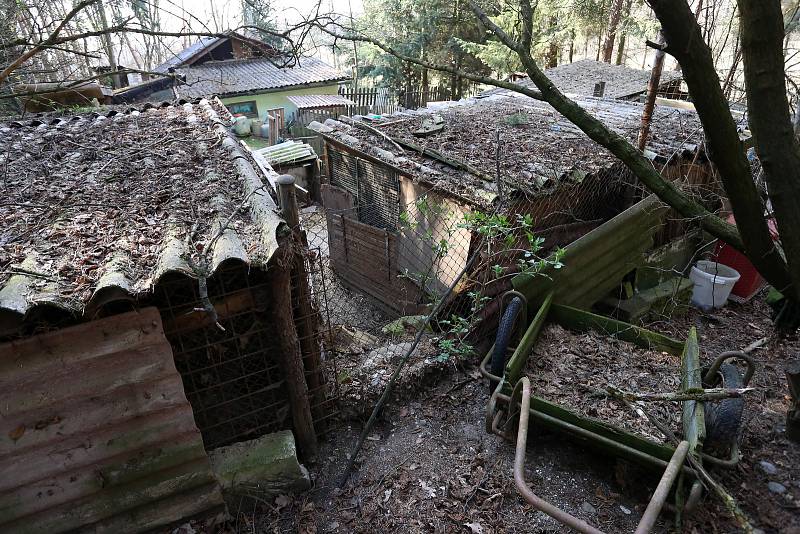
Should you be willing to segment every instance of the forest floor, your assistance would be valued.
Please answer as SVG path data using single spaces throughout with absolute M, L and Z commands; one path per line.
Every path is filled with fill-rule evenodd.
M 265 508 L 240 512 L 236 530 L 251 532 L 343 533 L 348 532 L 462 532 L 466 533 L 569 532 L 567 528 L 527 505 L 515 490 L 512 473 L 514 445 L 484 431 L 484 417 L 488 388 L 473 364 L 467 368 L 437 367 L 434 373 L 414 377 L 416 387 L 403 389 L 399 396 L 391 400 L 367 440 L 348 483 L 341 490 L 335 487 L 361 429 L 361 419 L 344 420 L 323 443 L 317 463 L 308 466 L 315 484 L 311 491 L 294 497 L 280 496 Z M 755 527 L 766 533 L 800 534 L 800 445 L 789 442 L 783 435 L 788 396 L 782 364 L 798 356 L 798 338 L 772 339 L 768 310 L 761 295 L 746 305 L 734 304 L 708 315 L 690 308 L 684 315 L 648 326 L 681 339 L 692 325 L 698 329 L 704 363 L 723 350 L 741 349 L 762 337 L 771 339 L 752 354 L 758 365 L 751 385 L 759 389 L 747 397 L 741 442 L 742 460 L 734 470 L 713 470 L 714 476 L 734 495 Z M 565 440 L 562 436 L 538 432 L 529 439 L 526 476 L 535 493 L 607 532 L 633 532 L 660 474 L 642 470 Z M 718 499 L 706 494 L 699 510 L 685 522 L 684 533 L 733 532 L 738 530 Z M 655 531 L 673 531 L 672 516 L 664 512 Z

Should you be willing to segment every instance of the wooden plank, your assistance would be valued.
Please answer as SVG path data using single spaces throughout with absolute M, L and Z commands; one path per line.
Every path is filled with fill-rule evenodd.
M 327 216 L 338 215 L 347 217 L 352 219 L 355 218 L 354 203 L 353 195 L 341 188 L 327 184 L 321 186 L 323 207 L 325 207 Z
M 684 343 L 673 338 L 627 323 L 592 313 L 581 309 L 559 304 L 553 304 L 550 311 L 550 318 L 554 321 L 571 330 L 584 331 L 593 330 L 599 333 L 612 336 L 649 350 L 655 349 L 677 355 L 681 354 L 684 347 Z
M 189 406 L 156 308 L 149 308 L 62 329 L 0 346 L 0 363 L 4 368 L 0 389 L 0 494 L 0 531 L 27 532 L 58 532 L 81 529 L 98 521 L 111 520 L 128 532 L 150 528 L 224 506 Z M 168 501 L 176 519 L 152 518 L 152 527 L 138 521 L 132 510 L 157 509 Z M 188 500 L 184 492 L 201 483 L 207 487 L 204 499 Z
M 696 328 L 692 326 L 687 337 L 682 356 L 681 369 L 681 390 L 686 391 L 702 389 L 702 372 L 699 354 L 699 345 Z M 690 443 L 690 453 L 697 454 L 702 453 L 702 447 L 706 432 L 705 427 L 704 406 L 701 402 L 693 401 L 684 401 L 683 406 L 682 418 L 683 428 L 683 438 Z

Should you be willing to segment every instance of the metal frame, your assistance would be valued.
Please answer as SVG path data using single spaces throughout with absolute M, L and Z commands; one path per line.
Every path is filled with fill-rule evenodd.
M 703 461 L 726 468 L 733 468 L 739 461 L 738 445 L 733 446 L 730 459 L 720 459 L 704 453 L 694 453 L 690 441 L 683 441 L 676 448 L 650 442 L 670 454 L 662 458 L 614 438 L 625 434 L 643 443 L 651 441 L 601 421 L 603 427 L 613 430 L 614 434 L 604 435 L 579 425 L 583 421 L 596 421 L 590 418 L 577 415 L 575 421 L 571 422 L 531 407 L 530 380 L 522 374 L 522 367 L 529 356 L 541 329 L 548 317 L 553 296 L 549 294 L 517 346 L 507 349 L 512 353 L 502 377 L 494 375 L 486 370 L 495 346 L 489 350 L 479 367 L 481 375 L 499 384 L 488 401 L 485 423 L 487 433 L 493 433 L 513 442 L 514 437 L 509 425 L 518 424 L 516 439 L 515 481 L 522 496 L 536 508 L 578 531 L 596 533 L 600 531 L 539 498 L 530 489 L 524 479 L 525 446 L 530 418 L 554 430 L 570 435 L 581 441 L 655 469 L 664 470 L 661 481 L 637 529 L 636 533 L 649 532 L 662 508 L 688 513 L 695 509 L 702 495 L 702 486 L 693 469 L 684 464 L 687 454 L 695 454 Z M 640 345 L 643 338 L 666 344 L 665 348 L 674 353 L 680 342 L 634 326 L 608 319 L 614 326 L 616 335 Z M 748 384 L 754 371 L 753 359 L 738 351 L 721 353 L 705 373 L 704 382 L 710 382 L 724 360 L 740 357 L 748 363 L 748 369 L 744 382 Z M 675 507 L 665 501 L 674 482 L 679 477 L 689 476 L 694 479 L 687 499 L 683 502 L 682 490 L 675 500 L 682 504 Z M 573 309 L 575 314 L 584 314 L 587 325 L 600 318 L 591 313 Z M 503 296 L 503 303 L 517 295 Z M 558 406 L 538 398 L 536 402 Z

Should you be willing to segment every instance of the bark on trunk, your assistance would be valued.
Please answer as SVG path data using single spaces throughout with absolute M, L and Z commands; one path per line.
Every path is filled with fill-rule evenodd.
M 755 145 L 766 178 L 769 194 L 789 269 L 789 275 L 794 288 L 800 288 L 800 147 L 795 136 L 790 115 L 784 75 L 783 36 L 783 19 L 780 0 L 738 0 L 741 29 L 741 46 L 747 95 L 750 128 L 754 136 Z
M 606 38 L 603 47 L 603 61 L 607 63 L 611 63 L 617 28 L 622 14 L 623 2 L 626 0 L 612 0 L 610 7 L 608 21 Z
M 684 76 L 706 135 L 706 143 L 712 159 L 720 173 L 726 192 L 731 203 L 745 252 L 758 270 L 772 285 L 780 290 L 789 290 L 791 283 L 786 264 L 772 241 L 763 213 L 762 204 L 752 177 L 750 166 L 741 144 L 736 126 L 724 97 L 714 65 L 710 48 L 703 40 L 700 28 L 687 3 L 668 0 L 650 0 L 650 5 L 661 23 L 667 46 L 666 52 L 674 56 L 682 66 Z

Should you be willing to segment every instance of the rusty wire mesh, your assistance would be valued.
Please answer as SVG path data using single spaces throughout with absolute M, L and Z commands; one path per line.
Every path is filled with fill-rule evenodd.
M 203 437 L 205 448 L 210 449 L 292 427 L 284 374 L 280 362 L 273 317 L 282 311 L 271 309 L 271 289 L 268 275 L 235 262 L 219 269 L 208 281 L 208 296 L 216 304 L 221 328 L 209 322 L 200 299 L 197 281 L 176 273 L 161 280 L 154 291 L 153 299 L 162 314 L 165 333 L 173 348 L 175 364 L 182 377 L 187 398 L 192 406 L 196 423 Z

